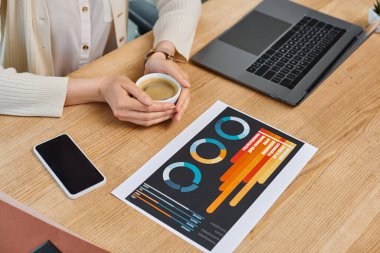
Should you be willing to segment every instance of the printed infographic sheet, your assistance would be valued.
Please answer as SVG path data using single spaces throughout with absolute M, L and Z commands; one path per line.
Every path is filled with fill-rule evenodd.
M 193 245 L 206 252 L 232 252 L 253 228 L 311 158 L 317 150 L 312 146 L 286 134 L 223 103 L 218 101 L 126 181 L 113 191 L 114 195 L 127 204 L 135 208 Z

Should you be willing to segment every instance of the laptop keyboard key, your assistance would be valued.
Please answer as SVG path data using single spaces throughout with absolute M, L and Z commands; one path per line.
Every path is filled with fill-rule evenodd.
M 284 63 L 286 63 L 290 60 L 287 58 L 281 58 L 281 60 L 280 61 Z
M 298 53 L 299 56 L 302 57 L 306 56 L 306 53 L 301 51 L 301 52 Z
M 268 71 L 270 67 L 266 65 L 263 66 L 255 72 L 256 75 L 261 76 L 265 74 L 266 71 L 267 73 L 267 69 Z
M 275 77 L 270 80 L 276 83 L 278 83 L 282 80 L 279 78 Z
M 311 57 L 307 56 L 303 58 L 304 61 L 311 62 L 313 59 Z
M 286 64 L 288 65 L 284 66 L 290 70 L 294 68 L 294 65 L 290 64 Z
M 282 53 L 277 52 L 277 54 L 276 52 L 274 56 L 281 58 L 283 55 Z
M 258 68 L 262 66 L 263 65 L 257 62 L 256 62 L 251 66 L 257 68 Z
M 265 62 L 265 60 L 261 58 L 257 60 L 256 63 L 260 63 L 261 64 Z
M 294 56 L 291 54 L 286 54 L 285 57 L 289 59 L 290 59 Z
M 291 71 L 289 69 L 285 68 L 284 68 L 279 72 L 286 74 L 287 74 Z
M 280 59 L 279 58 L 275 56 L 274 56 L 270 58 L 271 61 L 276 62 Z
M 270 70 L 270 71 L 267 72 L 263 77 L 266 79 L 270 80 L 276 73 L 276 72 Z
M 296 75 L 297 75 L 301 72 L 299 70 L 295 69 L 294 68 L 291 72 L 291 74 Z
M 283 87 L 288 87 L 290 84 L 292 80 L 291 80 L 287 78 L 283 79 L 280 83 L 280 85 L 285 86 Z
M 279 73 L 274 77 L 276 77 L 281 79 L 285 77 L 285 74 L 281 73 Z

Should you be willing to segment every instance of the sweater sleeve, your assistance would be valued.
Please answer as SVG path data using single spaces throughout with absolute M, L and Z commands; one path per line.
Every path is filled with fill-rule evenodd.
M 194 38 L 197 24 L 201 13 L 201 0 L 157 0 L 157 7 L 159 11 L 159 18 L 153 29 L 154 37 L 154 47 L 161 41 L 165 40 L 170 41 L 175 45 L 177 52 L 187 60 L 189 59 L 191 48 Z
M 15 69 L 11 68 L 4 69 L 1 65 L 0 67 L 0 114 L 16 115 L 23 116 L 38 116 L 59 117 L 62 115 L 67 89 L 68 77 L 53 77 L 41 76 L 28 73 L 16 73 Z

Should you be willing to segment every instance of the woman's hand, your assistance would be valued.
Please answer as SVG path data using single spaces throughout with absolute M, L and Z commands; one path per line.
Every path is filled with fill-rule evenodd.
M 152 99 L 142 90 L 139 88 L 131 81 L 126 77 L 120 76 L 118 77 L 105 78 L 100 88 L 100 92 L 105 100 L 110 106 L 115 116 L 122 121 L 126 121 L 145 126 L 156 124 L 169 119 L 173 117 L 176 111 L 176 107 L 174 104 L 160 103 L 153 103 Z
M 160 103 L 154 103 L 150 97 L 145 92 L 139 88 L 130 80 L 124 76 L 111 76 L 113 77 L 108 77 L 89 79 L 70 79 L 69 82 L 65 105 L 69 105 L 93 102 L 107 102 L 110 106 L 115 117 L 123 121 L 128 121 L 139 125 L 148 126 L 162 122 L 173 117 L 176 113 L 176 107 L 174 104 Z
M 144 74 L 155 73 L 162 73 L 170 75 L 180 83 L 182 87 L 182 91 L 180 96 L 176 104 L 176 112 L 173 121 L 179 121 L 182 117 L 184 112 L 188 106 L 190 99 L 190 86 L 189 79 L 187 73 L 182 70 L 176 63 L 172 61 L 166 60 L 166 57 L 163 53 L 157 52 L 151 55 L 145 64 L 145 70 Z M 168 51 L 171 51 L 174 56 L 175 51 L 175 47 L 172 43 L 167 41 L 163 41 L 157 45 L 157 49 L 164 48 Z

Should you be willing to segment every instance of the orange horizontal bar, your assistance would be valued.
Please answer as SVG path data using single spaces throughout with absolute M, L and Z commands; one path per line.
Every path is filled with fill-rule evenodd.
M 258 178 L 261 176 L 262 172 L 262 170 L 254 176 L 239 192 L 230 202 L 230 206 L 236 206 L 243 198 L 253 187 L 257 182 Z
M 136 190 L 138 193 L 143 195 L 147 198 L 156 203 L 157 203 L 159 202 L 150 197 L 138 190 Z
M 150 203 L 142 198 L 134 194 L 131 194 L 134 196 L 138 198 L 147 204 L 151 206 L 165 215 L 171 218 L 173 217 L 159 208 Z

